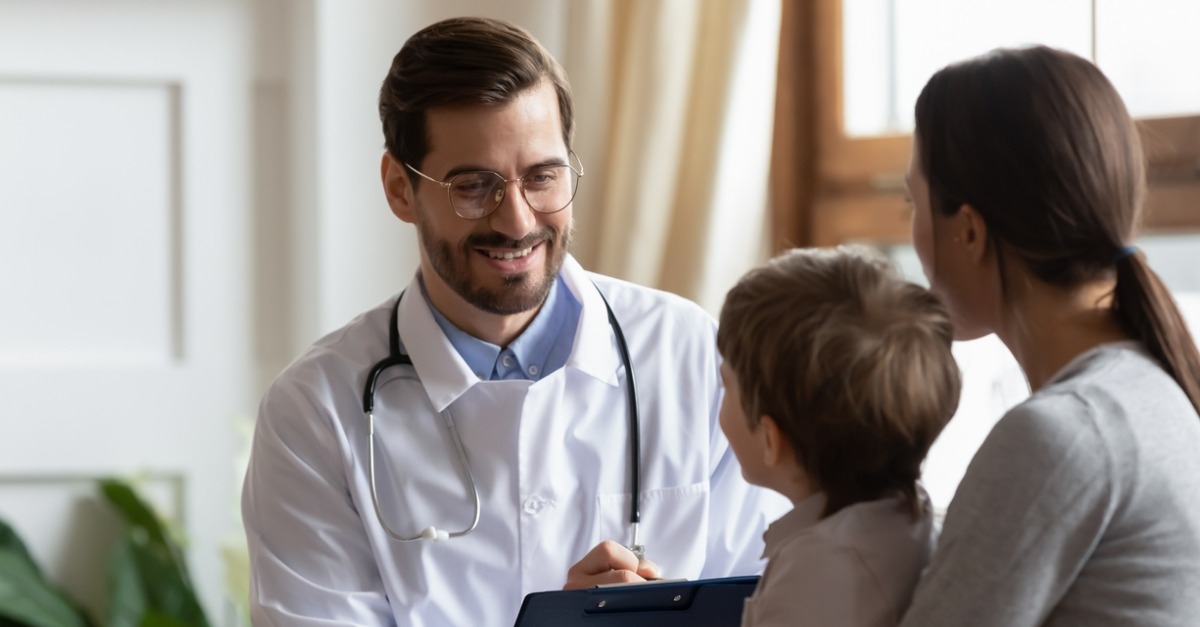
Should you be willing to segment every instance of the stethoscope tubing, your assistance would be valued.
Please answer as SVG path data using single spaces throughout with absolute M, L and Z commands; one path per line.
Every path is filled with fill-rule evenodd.
M 373 413 L 368 414 L 369 434 L 369 472 L 372 502 L 378 521 L 391 538 L 404 542 L 410 542 L 425 539 L 438 539 L 436 529 L 431 527 L 414 536 L 403 536 L 391 528 L 386 522 L 381 512 L 376 485 L 375 458 L 375 441 L 374 418 Z M 481 512 L 480 498 L 465 450 L 450 413 L 446 411 L 441 414 L 454 442 L 461 464 L 466 471 L 473 498 L 473 518 L 471 523 L 466 529 L 447 533 L 446 538 L 463 536 L 474 530 L 478 524 Z
M 389 324 L 389 356 L 374 365 L 368 373 L 363 395 L 363 408 L 368 417 L 368 462 L 372 504 L 380 524 L 391 537 L 402 542 L 411 542 L 426 539 L 440 539 L 435 527 L 428 527 L 416 536 L 405 536 L 392 529 L 387 523 L 381 511 L 376 484 L 375 453 L 374 397 L 379 378 L 383 371 L 394 366 L 413 366 L 410 356 L 400 351 L 398 332 L 398 305 L 404 293 L 400 293 L 391 313 Z M 473 499 L 473 518 L 471 524 L 463 530 L 445 533 L 446 538 L 464 536 L 474 530 L 478 524 L 481 513 L 481 504 L 478 490 L 467 455 L 451 413 L 447 410 L 440 413 L 453 441 L 461 464 L 466 473 Z M 414 376 L 401 378 L 417 380 L 414 367 Z
M 597 291 L 605 305 L 607 316 L 614 333 L 619 353 L 625 366 L 627 379 L 626 391 L 630 422 L 631 460 L 631 502 L 630 521 L 633 531 L 631 548 L 641 560 L 644 556 L 644 548 L 639 542 L 640 510 L 640 442 L 639 413 L 636 394 L 636 382 L 623 330 L 605 296 L 597 287 Z
M 396 532 L 386 523 L 380 507 L 376 486 L 375 455 L 374 400 L 379 378 L 386 369 L 396 366 L 414 367 L 409 355 L 401 351 L 398 330 L 398 309 L 405 292 L 400 292 L 392 309 L 389 324 L 389 355 L 372 366 L 367 375 L 362 395 L 363 409 L 368 418 L 369 475 L 373 508 L 381 525 L 390 536 L 398 541 L 409 542 L 425 539 L 437 539 L 437 530 L 431 526 L 416 536 L 405 536 Z M 640 430 L 635 375 L 623 330 L 603 293 L 596 287 L 607 312 L 608 319 L 616 340 L 618 351 L 625 369 L 627 380 L 626 391 L 630 422 L 630 470 L 632 494 L 629 519 L 632 527 L 633 541 L 630 547 L 639 557 L 643 557 L 644 549 L 639 543 L 640 509 Z M 478 524 L 481 511 L 480 497 L 466 451 L 451 414 L 447 410 L 440 413 L 452 439 L 471 488 L 474 510 L 472 523 L 466 529 L 447 533 L 444 537 L 461 537 L 473 531 Z M 416 374 L 405 379 L 417 380 Z

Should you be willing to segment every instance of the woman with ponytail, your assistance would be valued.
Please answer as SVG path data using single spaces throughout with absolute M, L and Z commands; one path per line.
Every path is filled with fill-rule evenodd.
M 1135 126 L 1115 89 L 1093 63 L 1063 51 L 1036 47 L 1001 50 L 942 69 L 929 80 L 917 102 L 913 155 L 906 180 L 913 205 L 913 241 L 932 288 L 950 308 L 959 340 L 995 332 L 1022 366 L 1033 394 L 999 421 L 973 459 L 948 510 L 939 546 L 904 619 L 904 626 L 1143 625 L 1198 624 L 1200 614 L 1200 355 L 1169 293 L 1133 243 L 1145 189 L 1144 162 Z

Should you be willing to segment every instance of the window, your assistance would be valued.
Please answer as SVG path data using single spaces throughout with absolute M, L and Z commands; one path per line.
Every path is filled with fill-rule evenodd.
M 925 281 L 909 242 L 909 211 L 903 200 L 903 175 L 909 159 L 914 99 L 930 75 L 943 65 L 1002 46 L 1041 43 L 1067 49 L 1096 61 L 1120 91 L 1139 123 L 1149 163 L 1150 188 L 1144 237 L 1138 242 L 1176 297 L 1194 332 L 1200 337 L 1200 280 L 1192 269 L 1200 254 L 1200 80 L 1200 41 L 1190 35 L 1200 20 L 1200 4 L 1161 0 L 971 0 L 816 0 L 783 3 L 772 189 L 776 218 L 776 246 L 829 245 L 856 240 L 886 249 L 913 281 Z M 1003 412 L 1026 397 L 1029 392 L 1017 364 L 995 337 L 957 344 L 954 350 L 965 375 L 961 408 L 931 452 L 926 465 L 926 483 L 936 507 L 945 508 L 977 447 Z
M 928 77 L 941 66 L 1001 46 L 1041 43 L 1063 48 L 1096 60 L 1122 94 L 1139 123 L 1149 163 L 1150 190 L 1145 228 L 1152 233 L 1200 229 L 1200 80 L 1200 40 L 1190 36 L 1200 18 L 1200 3 L 1182 3 L 1169 0 L 1057 0 L 1051 3 L 1032 0 L 815 0 L 802 3 L 785 3 L 780 65 L 780 109 L 777 113 L 777 143 L 803 142 L 793 153 L 809 152 L 811 163 L 796 154 L 775 172 L 776 186 L 785 188 L 777 202 L 783 215 L 781 244 L 830 244 L 850 240 L 891 243 L 908 241 L 908 218 L 902 198 L 902 174 L 908 161 L 914 99 Z
M 975 0 L 966 3 L 940 0 L 843 0 L 844 130 L 848 138 L 912 132 L 913 125 L 912 107 L 927 78 L 943 65 L 999 47 L 1039 43 L 1069 50 L 1096 62 L 1120 91 L 1134 117 L 1165 117 L 1200 113 L 1200 81 L 1180 79 L 1200 75 L 1200 40 L 1191 36 L 1196 24 L 1200 24 L 1200 3 L 1154 0 L 1139 2 L 1093 0 Z

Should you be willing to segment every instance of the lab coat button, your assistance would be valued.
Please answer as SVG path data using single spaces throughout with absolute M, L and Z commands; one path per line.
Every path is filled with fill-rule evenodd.
M 526 499 L 523 504 L 523 508 L 526 513 L 535 516 L 541 513 L 552 502 L 538 495 L 534 495 Z

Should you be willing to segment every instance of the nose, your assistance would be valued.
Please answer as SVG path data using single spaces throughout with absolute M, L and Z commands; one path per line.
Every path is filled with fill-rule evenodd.
M 536 213 L 526 200 L 520 188 L 521 183 L 517 181 L 509 181 L 501 188 L 503 196 L 498 206 L 488 217 L 492 229 L 514 240 L 519 240 L 523 238 L 537 227 L 537 218 Z

